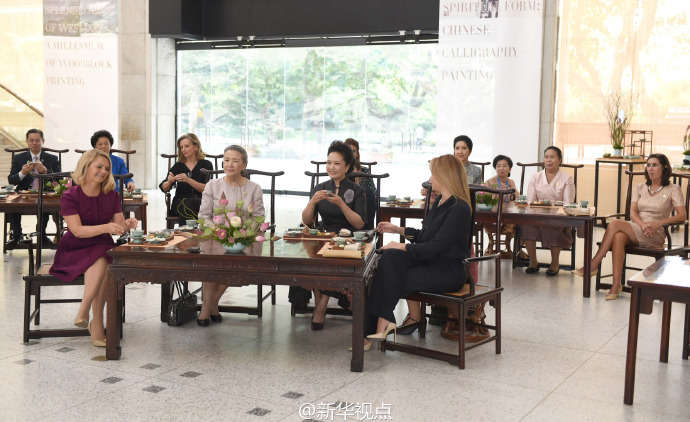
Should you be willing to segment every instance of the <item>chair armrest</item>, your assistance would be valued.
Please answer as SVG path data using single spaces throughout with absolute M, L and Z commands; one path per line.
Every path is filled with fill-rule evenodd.
M 625 213 L 619 213 L 615 214 L 611 214 L 606 216 L 596 217 L 596 219 L 600 220 L 601 224 L 606 228 L 608 224 L 607 220 L 612 218 L 616 218 L 625 217 Z

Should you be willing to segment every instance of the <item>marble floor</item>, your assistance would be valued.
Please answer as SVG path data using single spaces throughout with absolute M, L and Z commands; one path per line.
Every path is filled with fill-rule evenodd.
M 87 420 L 92 421 L 211 420 L 254 421 L 357 420 L 442 421 L 547 421 L 690 420 L 690 363 L 681 359 L 683 306 L 673 305 L 669 364 L 658 363 L 661 305 L 656 303 L 653 313 L 640 319 L 635 405 L 623 405 L 623 386 L 630 297 L 624 293 L 617 301 L 604 301 L 605 292 L 594 292 L 589 300 L 582 297 L 582 280 L 564 271 L 554 278 L 511 270 L 509 262 L 503 262 L 503 354 L 495 355 L 493 343 L 468 351 L 465 371 L 446 363 L 393 352 L 367 351 L 363 373 L 350 373 L 350 320 L 345 317 L 327 317 L 325 330 L 312 333 L 308 316 L 291 317 L 286 288 L 279 287 L 276 306 L 264 305 L 264 318 L 235 314 L 223 314 L 223 321 L 202 329 L 193 323 L 171 328 L 159 321 L 159 287 L 141 284 L 127 286 L 127 321 L 124 325 L 123 354 L 119 361 L 103 361 L 104 350 L 92 346 L 88 337 L 41 339 L 25 344 L 21 341 L 23 289 L 22 275 L 27 271 L 27 251 L 11 251 L 3 256 L 0 272 L 0 395 L 2 420 L 41 421 Z M 77 304 L 45 306 L 40 324 L 46 328 L 70 325 L 76 313 Z M 298 221 L 304 197 L 278 197 L 278 228 L 291 226 Z M 221 302 L 241 305 L 255 301 L 256 287 L 230 288 Z M 416 333 L 399 341 L 424 342 L 450 351 L 455 345 L 439 336 L 439 329 L 433 326 L 424 341 Z M 163 216 L 163 196 L 151 190 L 149 216 Z M 52 297 L 80 297 L 81 289 L 62 287 L 46 294 Z M 163 228 L 162 218 L 149 218 L 149 229 Z M 407 311 L 401 302 L 395 315 L 402 319 Z M 483 276 L 490 276 L 489 270 L 481 269 Z

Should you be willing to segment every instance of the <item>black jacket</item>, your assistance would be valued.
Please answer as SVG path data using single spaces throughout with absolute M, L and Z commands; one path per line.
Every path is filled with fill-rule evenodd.
M 8 177 L 8 182 L 13 185 L 17 185 L 17 190 L 25 190 L 30 188 L 34 179 L 34 177 L 30 173 L 20 180 L 19 174 L 22 168 L 27 162 L 32 161 L 32 155 L 30 151 L 15 154 L 12 163 L 10 174 Z M 42 150 L 39 156 L 41 162 L 46 168 L 48 173 L 54 173 L 61 172 L 61 165 L 57 156 L 46 152 Z

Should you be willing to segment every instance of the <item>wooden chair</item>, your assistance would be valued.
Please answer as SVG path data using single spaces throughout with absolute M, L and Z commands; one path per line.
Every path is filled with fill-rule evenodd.
M 529 261 L 519 257 L 519 252 L 521 251 L 522 241 L 520 226 L 515 226 L 515 231 L 512 266 L 514 270 L 516 267 L 524 267 L 529 265 Z M 570 251 L 570 265 L 559 265 L 560 269 L 571 270 L 575 269 L 576 245 L 576 229 L 571 228 L 571 232 L 573 240 L 571 248 L 566 248 L 562 251 Z M 527 167 L 537 167 L 543 170 L 544 166 L 543 162 L 525 164 L 518 162 L 517 165 L 521 167 L 520 189 L 519 190 L 522 194 L 526 194 L 524 189 L 525 173 Z M 560 164 L 560 168 L 568 168 L 573 170 L 573 175 L 575 190 L 574 202 L 577 202 L 577 191 L 578 169 L 583 168 L 583 164 Z M 539 266 L 544 268 L 549 267 L 549 263 L 540 263 Z M 538 246 L 537 250 L 545 250 L 550 249 Z
M 627 259 L 628 255 L 638 255 L 652 257 L 657 261 L 665 256 L 685 256 L 688 245 L 689 234 L 688 231 L 689 225 L 687 220 L 681 224 L 684 226 L 684 237 L 682 245 L 673 245 L 670 233 L 670 225 L 665 223 L 663 227 L 667 241 L 665 247 L 658 249 L 628 245 L 625 250 L 626 254 L 623 267 L 621 281 L 624 291 L 631 292 L 631 288 L 625 285 L 626 279 L 626 270 L 642 271 L 643 268 L 632 267 L 627 265 Z M 637 172 L 625 171 L 629 177 L 626 200 L 625 213 L 608 215 L 608 216 L 597 217 L 600 221 L 604 228 L 607 228 L 609 219 L 614 218 L 622 218 L 627 221 L 630 221 L 630 213 L 633 184 L 633 180 L 635 176 L 643 176 L 645 172 Z M 684 205 L 686 212 L 686 217 L 690 209 L 690 175 L 672 173 L 672 177 L 680 178 L 680 185 L 685 178 L 687 184 L 685 194 L 685 200 Z M 596 279 L 595 290 L 606 289 L 611 289 L 611 283 L 602 283 L 600 279 L 612 277 L 612 274 L 601 276 L 601 262 L 598 267 Z M 600 245 L 600 241 L 596 244 Z
M 411 344 L 393 343 L 385 340 L 381 345 L 381 350 L 395 350 L 433 359 L 441 360 L 457 365 L 461 369 L 465 369 L 465 351 L 491 341 L 495 342 L 495 354 L 501 354 L 501 293 L 504 289 L 501 285 L 500 260 L 500 253 L 472 258 L 467 258 L 462 261 L 467 275 L 467 282 L 461 290 L 456 292 L 440 293 L 418 292 L 405 298 L 421 302 L 422 321 L 426 321 L 426 306 L 430 304 L 445 306 L 449 308 L 449 313 L 457 317 L 451 317 L 461 329 L 458 339 L 458 355 L 438 351 Z M 475 285 L 469 267 L 471 262 L 482 262 L 494 260 L 494 275 L 493 286 Z M 475 185 L 470 185 L 472 215 L 470 224 L 475 225 L 476 195 L 479 190 L 499 194 L 499 202 L 496 213 L 496 225 L 500 227 L 503 202 L 503 196 L 514 192 L 514 189 L 502 190 Z M 480 306 L 487 302 L 495 308 L 495 325 L 489 325 L 484 322 L 470 323 L 466 321 L 469 308 Z M 464 325 L 471 325 L 484 330 L 491 330 L 495 332 L 467 347 L 464 332 Z M 419 330 L 420 338 L 425 338 L 426 332 L 426 324 L 422 324 Z M 472 234 L 467 241 L 472 248 Z
M 40 230 L 43 216 L 43 195 L 45 180 L 62 178 L 71 176 L 71 172 L 40 174 L 36 176 L 40 179 L 37 210 L 38 214 L 38 225 L 39 231 L 32 233 L 31 237 L 37 237 L 35 261 L 32 240 L 24 240 L 29 252 L 29 268 L 28 275 L 23 277 L 25 284 L 24 317 L 23 326 L 23 341 L 27 342 L 31 339 L 49 337 L 65 337 L 88 336 L 88 330 L 73 328 L 43 330 L 39 329 L 31 330 L 31 321 L 36 325 L 40 325 L 40 315 L 41 305 L 55 303 L 80 303 L 82 298 L 64 299 L 42 299 L 40 290 L 45 287 L 78 286 L 84 286 L 84 280 L 83 275 L 70 282 L 65 282 L 53 276 L 49 272 L 52 264 L 42 265 L 42 246 Z M 120 190 L 124 184 L 124 179 L 132 177 L 132 173 L 125 175 L 119 176 Z M 124 297 L 123 295 L 122 321 L 124 322 Z M 33 295 L 34 301 L 34 307 L 31 311 L 31 299 Z M 121 205 L 124 209 L 124 200 L 121 195 Z
M 3 217 L 4 224 L 3 222 L 3 253 L 7 253 L 6 247 L 8 240 L 8 229 L 9 223 L 5 214 Z M 62 159 L 61 161 L 62 154 L 69 152 L 69 149 L 56 149 L 45 147 L 43 147 L 42 150 L 48 152 L 58 155 L 58 161 L 62 166 Z M 15 154 L 29 151 L 29 147 L 25 148 L 15 149 L 5 148 L 4 150 L 9 153 L 11 153 L 11 158 L 10 163 L 12 163 L 14 159 Z M 24 249 L 28 248 L 26 242 L 20 242 L 20 247 L 17 249 Z M 59 215 L 54 215 L 54 221 L 57 223 L 59 219 Z
M 481 162 L 469 161 L 470 164 L 476 165 L 481 167 L 481 173 L 482 181 L 483 183 L 486 179 L 485 178 L 485 166 L 490 165 L 491 165 L 491 162 Z
M 125 155 L 125 162 L 128 170 L 130 170 L 130 155 L 136 154 L 136 150 L 123 150 L 119 149 L 111 148 L 109 153 L 117 154 L 121 154 Z M 82 154 L 89 150 L 75 149 L 75 152 Z
M 179 221 L 179 217 L 174 214 L 171 209 L 172 203 L 172 198 L 171 191 L 164 192 L 166 207 L 166 228 L 170 229 L 174 228 L 175 224 Z M 177 162 L 178 156 L 177 154 L 161 154 L 161 157 L 167 159 L 167 169 L 166 176 L 169 172 L 173 165 Z M 214 159 L 214 169 L 217 171 L 222 169 L 222 162 L 223 154 L 214 155 L 210 154 L 206 154 L 206 159 Z M 221 159 L 221 167 L 218 166 L 218 160 Z M 215 179 L 217 173 L 212 175 Z
M 264 301 L 270 297 L 272 306 L 276 304 L 276 285 L 270 285 L 271 289 L 267 294 L 263 295 L 263 285 L 259 284 L 257 287 L 257 303 L 256 307 L 237 306 L 231 306 L 219 305 L 219 312 L 236 313 L 245 313 L 251 315 L 257 315 L 260 319 L 262 316 L 262 306 Z M 284 175 L 284 171 L 273 172 L 269 172 L 252 169 L 246 169 L 246 177 L 250 180 L 252 175 L 259 176 L 266 176 L 271 178 L 271 187 L 269 192 L 270 196 L 270 216 L 268 221 L 272 224 L 269 228 L 271 232 L 271 238 L 275 233 L 275 221 L 276 217 L 275 210 L 276 182 L 277 177 Z M 211 171 L 202 168 L 201 172 L 207 175 L 206 183 L 210 178 L 224 173 L 223 169 Z M 172 283 L 165 283 L 168 285 L 163 285 L 161 289 L 172 289 Z M 201 304 L 197 305 L 199 311 L 201 308 Z M 172 297 L 172 293 L 168 297 Z
M 376 191 L 375 196 L 376 216 L 375 223 L 372 227 L 368 229 L 372 235 L 376 227 L 380 221 L 380 205 L 381 179 L 388 178 L 390 174 L 386 173 L 378 175 L 368 173 L 350 172 L 347 177 L 364 177 L 376 179 Z M 314 188 L 319 177 L 327 177 L 329 173 L 313 173 L 306 170 L 304 174 L 311 177 L 310 194 L 309 198 L 311 199 Z M 294 316 L 299 313 L 304 314 L 313 313 L 313 306 L 299 307 L 293 304 L 291 306 L 291 315 Z M 342 315 L 351 316 L 351 311 L 347 309 L 337 308 L 328 308 L 326 312 L 329 315 Z M 318 226 L 318 214 L 316 214 L 314 218 L 314 226 Z M 371 205 L 367 203 L 367 208 Z M 365 229 L 367 226 L 365 223 Z
M 328 173 L 324 173 L 320 172 L 320 166 L 322 165 L 326 165 L 328 161 L 317 161 L 311 160 L 311 164 L 312 164 L 316 165 L 316 174 L 325 175 Z M 370 174 L 371 172 L 372 174 L 372 169 L 370 168 L 374 165 L 378 165 L 376 161 L 368 162 L 364 162 L 360 161 L 360 164 L 363 168 L 365 165 L 368 169 Z M 317 175 L 315 182 L 315 184 L 319 184 L 319 178 Z

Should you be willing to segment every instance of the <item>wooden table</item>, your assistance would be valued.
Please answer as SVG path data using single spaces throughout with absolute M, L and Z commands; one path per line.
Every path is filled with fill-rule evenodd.
M 7 213 L 18 213 L 28 215 L 36 215 L 38 203 L 37 198 L 38 194 L 12 194 L 5 200 L 0 200 L 0 212 Z M 134 212 L 137 217 L 141 222 L 143 231 L 147 231 L 147 217 L 146 210 L 148 203 L 147 194 L 143 194 L 143 199 L 137 199 L 125 198 L 125 212 Z M 60 212 L 60 197 L 44 194 L 44 212 L 49 214 Z
M 364 308 L 365 285 L 375 276 L 379 255 L 372 252 L 363 259 L 324 258 L 317 254 L 325 242 L 316 240 L 280 240 L 257 243 L 238 254 L 228 254 L 218 242 L 192 238 L 167 248 L 119 246 L 109 252 L 115 261 L 108 268 L 107 359 L 117 359 L 121 356 L 120 337 L 120 312 L 125 284 L 136 282 L 163 284 L 172 280 L 212 282 L 232 286 L 263 284 L 296 285 L 310 289 L 314 288 L 341 291 L 351 296 L 353 324 L 352 329 L 352 347 L 351 372 L 361 372 L 363 368 Z M 190 253 L 186 250 L 193 246 L 201 246 L 201 253 Z
M 617 164 L 617 178 L 616 213 L 620 213 L 621 192 L 622 178 L 622 166 L 627 164 L 629 171 L 633 171 L 633 166 L 646 163 L 646 158 L 634 159 L 613 158 L 609 157 L 607 158 L 597 158 L 595 162 L 595 181 L 594 200 L 593 205 L 598 211 L 599 172 L 599 167 L 601 163 L 608 164 Z
M 586 216 L 575 216 L 559 213 L 560 207 L 518 207 L 511 203 L 502 211 L 502 224 L 528 225 L 558 227 L 575 227 L 578 231 L 578 235 L 584 238 L 584 264 L 583 297 L 590 297 L 591 291 L 591 265 L 593 237 L 594 215 Z M 401 219 L 401 226 L 405 225 L 406 218 L 423 218 L 423 206 L 409 207 L 397 207 L 381 206 L 381 221 L 388 221 L 396 217 Z M 486 211 L 476 210 L 476 222 L 487 224 L 495 223 L 496 215 L 494 211 Z
M 628 280 L 628 284 L 632 289 L 630 309 L 624 392 L 624 404 L 633 405 L 637 344 L 640 312 L 648 315 L 652 313 L 654 300 L 663 300 L 660 358 L 660 362 L 668 363 L 668 358 L 671 310 L 672 302 L 686 303 L 684 336 L 683 343 L 683 359 L 687 360 L 690 347 L 690 260 L 685 260 L 680 257 L 666 257 L 657 261 Z

